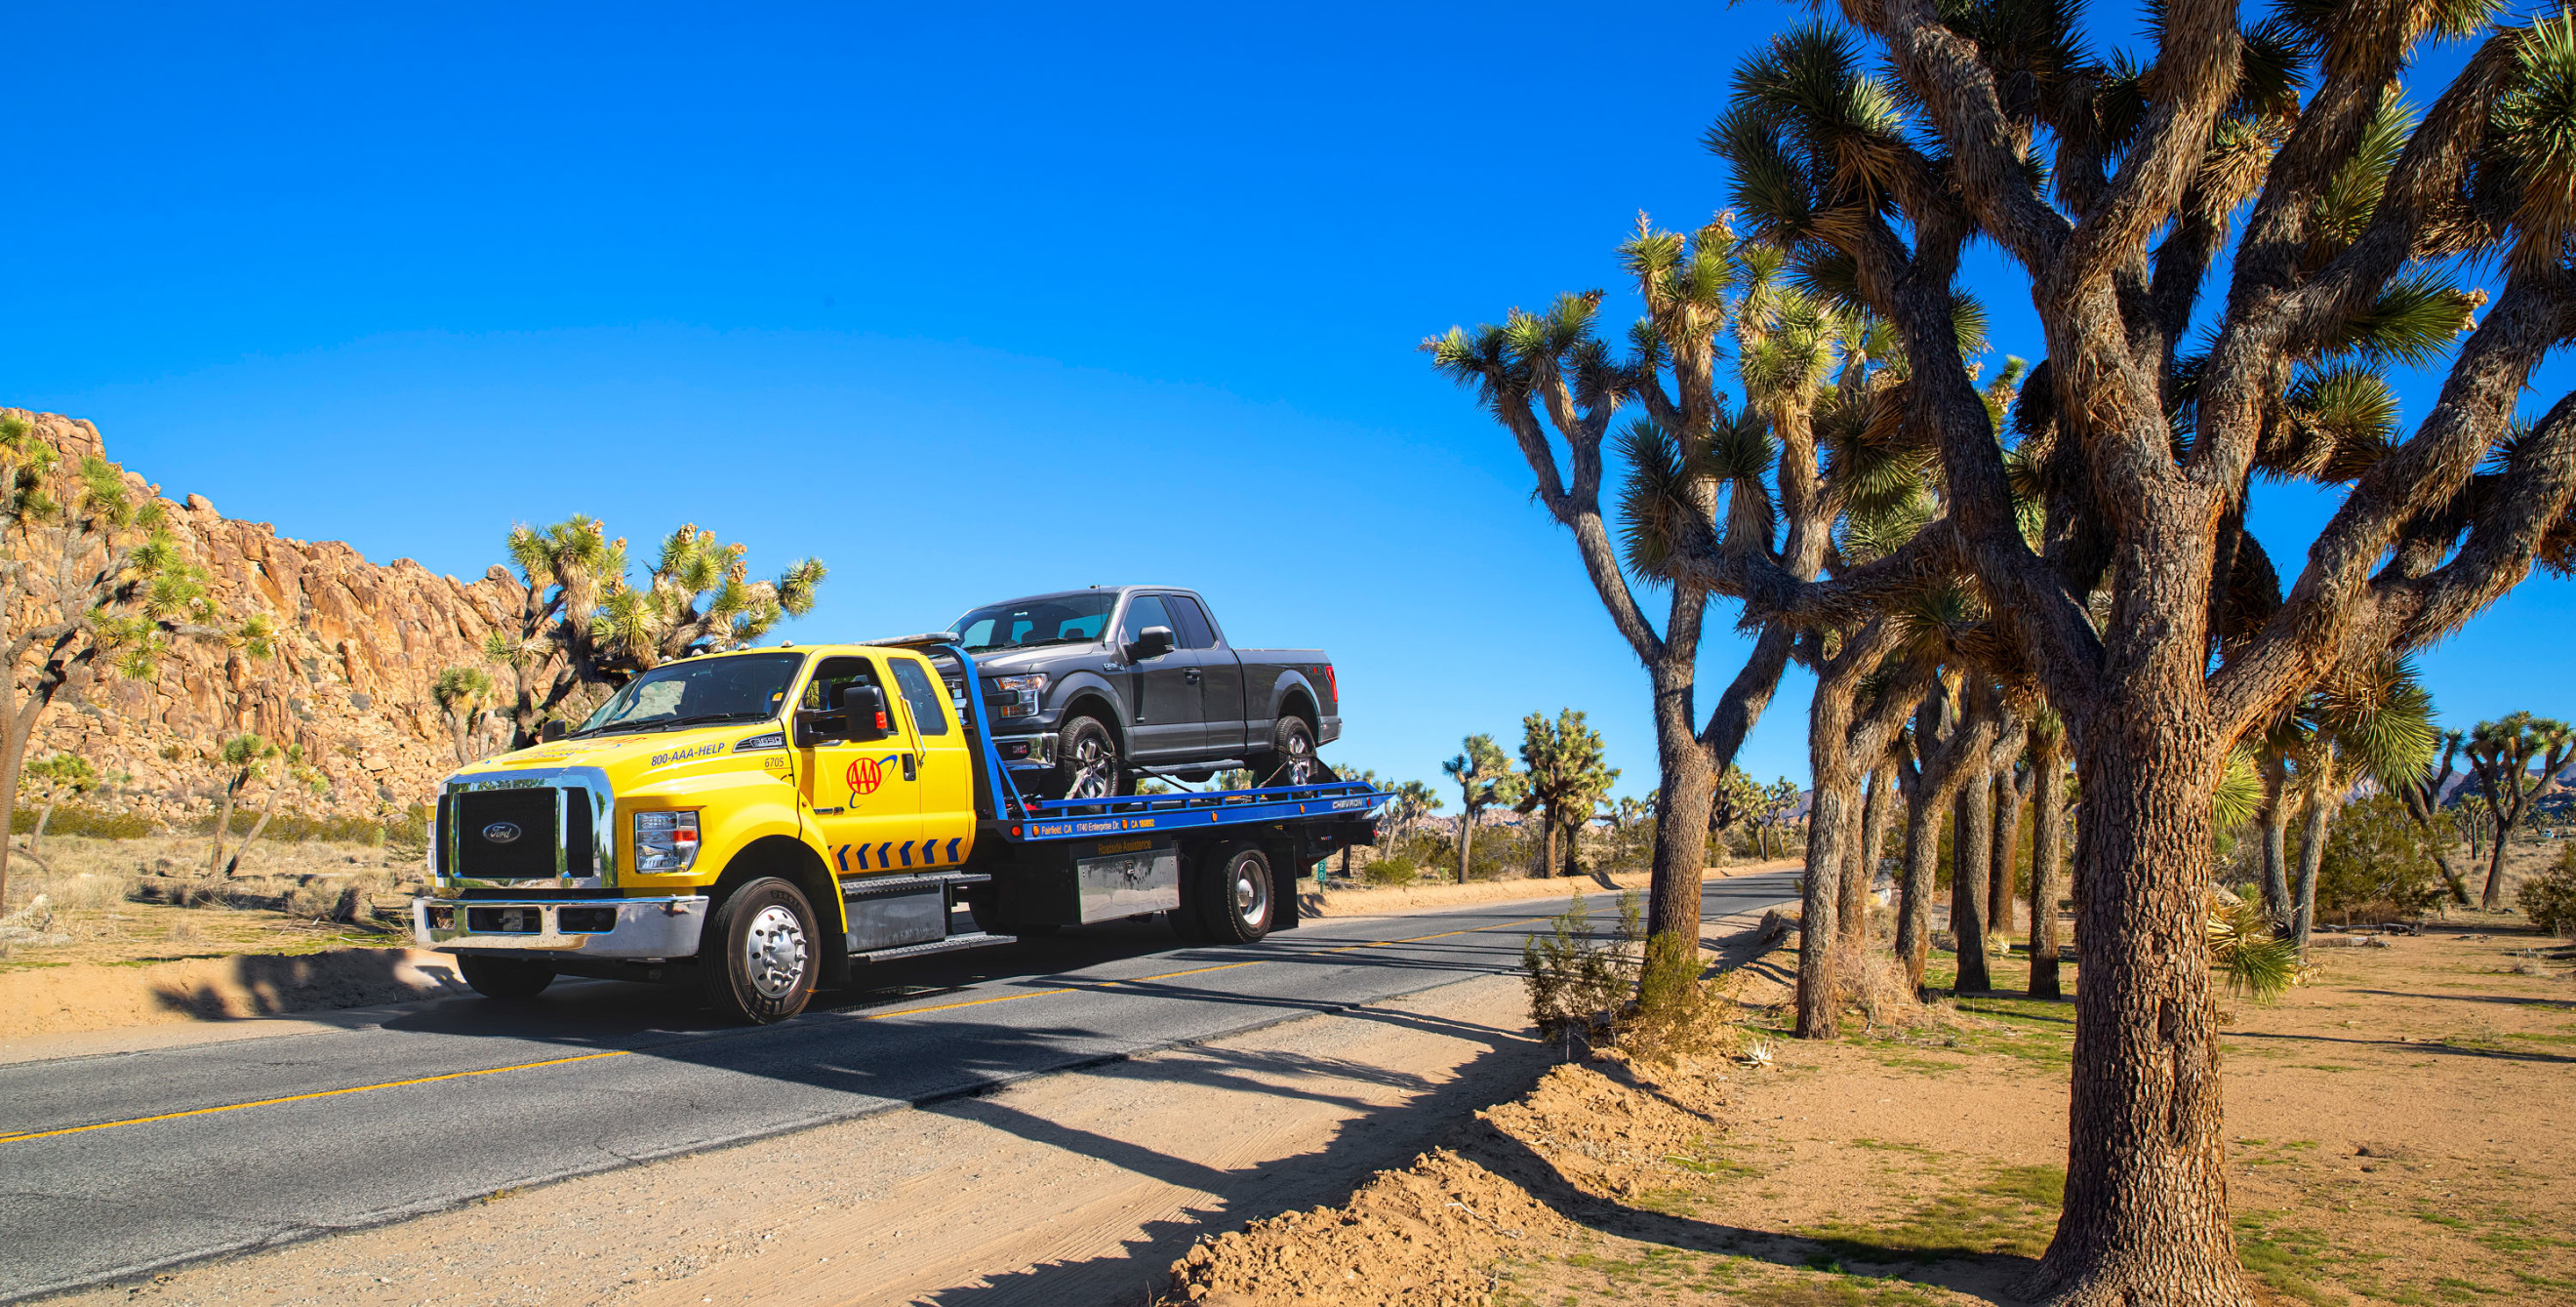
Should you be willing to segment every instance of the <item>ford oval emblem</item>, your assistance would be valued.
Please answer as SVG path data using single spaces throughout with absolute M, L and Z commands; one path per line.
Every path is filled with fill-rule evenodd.
M 513 823 L 499 822 L 486 826 L 482 831 L 482 835 L 488 842 L 496 844 L 508 844 L 516 841 L 522 834 L 521 828 Z

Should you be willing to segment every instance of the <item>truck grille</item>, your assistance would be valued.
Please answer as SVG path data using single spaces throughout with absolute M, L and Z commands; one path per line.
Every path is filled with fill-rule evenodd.
M 442 832 L 440 854 L 454 859 L 448 874 L 469 879 L 510 880 L 552 878 L 558 876 L 559 791 L 553 788 L 466 791 L 448 796 L 443 804 L 453 821 Z M 590 844 L 586 790 L 577 809 L 582 819 L 571 824 L 581 832 L 583 846 Z M 586 846 L 578 863 L 567 859 L 574 875 L 592 875 Z

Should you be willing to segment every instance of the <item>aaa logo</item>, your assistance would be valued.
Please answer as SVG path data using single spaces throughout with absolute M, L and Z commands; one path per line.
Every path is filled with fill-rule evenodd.
M 845 772 L 845 779 L 854 796 L 870 794 L 878 788 L 882 781 L 882 769 L 877 759 L 861 758 L 851 762 Z

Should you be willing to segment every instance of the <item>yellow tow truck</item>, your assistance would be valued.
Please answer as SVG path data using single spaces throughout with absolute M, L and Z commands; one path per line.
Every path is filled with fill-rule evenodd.
M 1248 944 L 1297 923 L 1295 882 L 1338 848 L 1375 840 L 1373 813 L 1390 797 L 1364 784 L 1333 779 L 1256 789 L 1043 801 L 1024 796 L 986 733 L 980 678 L 956 635 L 947 632 L 865 644 L 750 649 L 683 659 L 638 675 L 575 730 L 551 726 L 540 744 L 463 767 L 441 783 L 430 841 L 431 894 L 413 901 L 415 938 L 456 956 L 467 983 L 493 999 L 531 999 L 560 975 L 694 985 L 727 1018 L 768 1023 L 800 1012 L 816 987 L 844 985 L 857 965 L 1011 941 L 1064 926 L 1162 913 L 1184 940 Z M 959 908 L 975 925 L 954 928 Z

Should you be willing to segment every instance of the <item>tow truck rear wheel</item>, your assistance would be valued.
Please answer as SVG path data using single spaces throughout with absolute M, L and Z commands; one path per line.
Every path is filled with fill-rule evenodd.
M 465 955 L 458 959 L 459 969 L 466 982 L 477 992 L 489 998 L 504 1000 L 522 1000 L 534 997 L 550 985 L 556 974 L 553 966 L 545 962 L 511 958 Z
M 1256 844 L 1238 842 L 1220 847 L 1204 864 L 1194 882 L 1188 886 L 1183 909 L 1197 908 L 1198 923 L 1213 941 L 1222 944 L 1251 944 L 1268 935 L 1274 919 L 1274 885 L 1268 860 Z
M 700 943 L 699 964 L 705 996 L 723 1017 L 740 1023 L 767 1024 L 797 1015 L 811 997 L 818 962 L 819 944 L 814 912 L 803 893 L 791 881 L 765 876 L 742 885 L 711 914 Z

